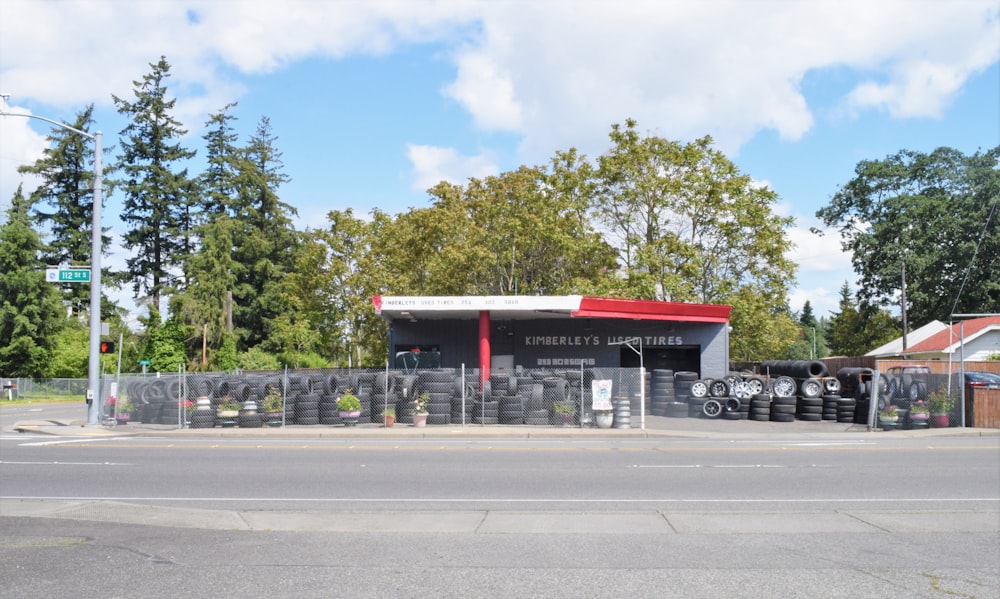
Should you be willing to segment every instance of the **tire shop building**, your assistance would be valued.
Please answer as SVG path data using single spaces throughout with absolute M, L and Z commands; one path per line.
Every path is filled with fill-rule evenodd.
M 389 323 L 390 366 L 403 369 L 478 367 L 481 379 L 488 378 L 490 371 L 514 372 L 520 369 L 582 368 L 639 368 L 698 372 L 703 377 L 724 376 L 728 370 L 729 322 L 731 306 L 573 296 L 373 296 L 374 311 Z

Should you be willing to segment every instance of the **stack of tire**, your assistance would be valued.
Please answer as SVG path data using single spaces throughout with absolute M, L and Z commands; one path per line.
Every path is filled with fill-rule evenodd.
M 492 402 L 496 402 L 497 410 L 497 423 L 504 425 L 519 425 L 524 423 L 524 409 L 521 398 L 518 394 L 518 383 L 516 377 L 506 374 L 491 374 L 489 378 L 490 397 Z
M 870 405 L 874 370 L 869 368 L 860 368 L 853 367 L 839 369 L 836 376 L 842 385 L 841 396 L 854 398 L 853 413 L 853 423 L 858 424 L 867 424 Z M 838 417 L 838 422 L 844 421 Z
M 750 405 L 749 419 L 757 421 L 769 421 L 771 412 L 771 397 L 769 393 L 758 393 L 751 396 Z
M 478 394 L 477 385 L 467 381 L 463 381 L 461 376 L 453 376 L 453 382 L 452 399 L 450 415 L 450 422 L 458 424 L 469 423 L 472 417 L 474 408 L 474 400 Z M 478 376 L 473 374 L 473 380 Z
M 729 396 L 730 386 L 728 380 L 721 379 L 701 379 L 691 382 L 690 387 L 691 399 L 689 405 L 689 415 L 694 417 L 711 418 L 719 418 L 726 410 L 726 400 Z
M 730 373 L 726 379 L 729 389 L 729 395 L 724 404 L 724 411 L 721 418 L 731 420 L 744 420 L 749 418 L 751 395 L 751 386 L 747 384 L 744 378 L 737 373 Z
M 665 369 L 654 369 L 651 373 L 651 389 L 649 405 L 649 414 L 655 416 L 668 416 L 671 404 L 676 402 L 674 374 L 673 370 Z M 685 404 L 684 409 L 685 417 L 687 414 L 687 407 Z
M 667 406 L 667 411 L 666 416 L 676 418 L 685 418 L 691 415 L 690 405 L 692 401 L 691 386 L 699 378 L 697 372 L 687 371 L 679 371 L 674 373 L 674 401 Z
M 411 407 L 419 393 L 427 393 L 429 398 L 427 408 L 428 412 L 427 425 L 446 425 L 451 423 L 453 393 L 455 388 L 454 375 L 451 371 L 436 370 L 420 372 L 415 381 L 417 392 L 406 378 L 406 395 L 400 397 L 400 403 Z M 412 423 L 412 408 L 411 410 L 410 420 Z
M 806 378 L 799 381 L 799 394 L 797 402 L 796 418 L 803 421 L 820 421 L 822 418 L 823 402 L 822 396 L 823 390 L 823 384 L 821 380 L 814 378 Z
M 549 412 L 544 399 L 544 385 L 530 377 L 518 377 L 518 383 L 519 393 L 523 398 L 524 402 L 525 424 L 536 426 L 545 426 L 549 424 Z
M 135 380 L 128 384 L 127 388 L 129 395 L 138 414 L 138 419 L 145 424 L 156 424 L 177 425 L 179 421 L 179 400 L 183 395 L 183 382 L 179 376 L 158 377 L 151 380 Z
M 555 410 L 556 403 L 564 404 L 572 401 L 571 389 L 568 381 L 564 378 L 556 376 L 550 376 L 542 379 L 543 395 L 543 402 L 549 414 L 550 424 L 555 425 L 562 424 L 561 417 Z
M 213 428 L 215 424 L 215 412 L 212 408 L 211 401 L 209 396 L 202 395 L 198 398 L 195 409 L 190 416 L 190 428 L 194 428 L 198 429 L 205 428 Z
M 797 405 L 796 393 L 798 386 L 793 378 L 786 376 L 779 376 L 771 383 L 771 396 L 769 420 L 772 422 L 783 422 L 785 423 L 794 422 Z

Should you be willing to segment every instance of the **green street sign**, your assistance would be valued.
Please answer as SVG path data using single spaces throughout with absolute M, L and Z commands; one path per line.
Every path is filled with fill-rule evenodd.
M 151 364 L 150 360 L 144 360 L 139 360 L 139 364 L 142 366 L 147 366 Z
M 46 269 L 46 282 L 91 282 L 91 271 L 89 267 L 87 268 L 68 268 Z

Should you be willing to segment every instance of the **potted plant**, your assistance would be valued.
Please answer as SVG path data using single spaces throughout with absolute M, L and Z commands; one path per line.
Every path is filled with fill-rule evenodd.
M 353 394 L 350 389 L 347 389 L 342 396 L 336 400 L 340 416 L 345 426 L 353 426 L 358 423 L 361 413 L 361 403 L 358 397 Z
M 909 415 L 911 421 L 918 421 L 923 422 L 928 420 L 929 416 L 929 407 L 921 400 L 917 400 L 911 404 Z
M 594 410 L 595 422 L 598 428 L 610 428 L 613 424 L 613 410 Z
M 284 418 L 284 411 L 283 398 L 281 394 L 274 385 L 268 385 L 266 391 L 263 402 L 264 411 L 267 424 L 271 427 L 278 427 L 282 426 Z
M 883 429 L 888 430 L 896 427 L 898 423 L 899 417 L 896 405 L 889 404 L 879 412 L 879 423 Z
M 413 421 L 413 426 L 418 427 L 422 427 L 426 426 L 428 414 L 428 410 L 427 406 L 430 398 L 428 392 L 423 392 L 414 400 Z
M 216 417 L 220 426 L 225 427 L 231 427 L 235 426 L 237 418 L 239 414 L 239 405 L 227 395 L 222 397 L 221 401 L 216 410 Z
M 575 405 L 570 402 L 557 402 L 553 404 L 554 417 L 555 421 L 554 424 L 565 426 L 572 426 L 576 410 Z
M 385 427 L 389 428 L 393 427 L 395 420 L 395 408 L 385 408 L 381 414 Z
M 127 398 L 117 400 L 115 416 L 118 424 L 127 424 L 130 420 L 133 407 L 131 401 Z
M 949 415 L 954 406 L 955 399 L 946 393 L 938 391 L 929 395 L 929 402 L 930 424 L 935 427 L 940 428 L 948 427 L 950 423 L 949 420 Z

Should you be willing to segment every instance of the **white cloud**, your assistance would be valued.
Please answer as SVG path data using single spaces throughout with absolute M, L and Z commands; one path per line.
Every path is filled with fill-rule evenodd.
M 6 115 L 0 117 L 0 138 L 3 142 L 0 146 L 0 221 L 6 220 L 2 213 L 10 207 L 10 200 L 20 184 L 26 198 L 40 183 L 37 177 L 29 174 L 22 174 L 17 172 L 18 167 L 32 164 L 43 156 L 43 151 L 47 146 L 44 135 L 37 134 L 29 125 L 30 119 L 23 116 Z M 30 114 L 26 109 L 11 105 L 8 111 L 12 113 Z
M 808 299 L 816 316 L 825 316 L 838 310 L 840 289 L 845 282 L 852 288 L 856 287 L 852 283 L 856 278 L 851 262 L 851 255 L 842 250 L 839 234 L 834 230 L 826 230 L 822 236 L 812 232 L 811 228 L 815 227 L 823 230 L 818 221 L 813 218 L 796 215 L 796 224 L 786 232 L 794 246 L 785 256 L 798 265 L 797 282 L 789 295 L 789 306 L 795 310 L 801 310 L 803 304 Z M 788 205 L 778 206 L 779 214 Z
M 424 191 L 445 180 L 454 184 L 463 184 L 471 177 L 481 178 L 499 173 L 499 168 L 488 153 L 474 156 L 461 156 L 452 148 L 446 148 L 412 144 L 407 146 L 407 155 L 413 166 L 413 181 L 411 187 L 414 191 Z
M 445 94 L 455 99 L 467 108 L 480 128 L 491 130 L 519 131 L 523 123 L 521 106 L 514 97 L 514 87 L 511 74 L 503 69 L 483 53 L 469 53 L 458 58 L 458 77 L 455 82 L 445 88 Z

